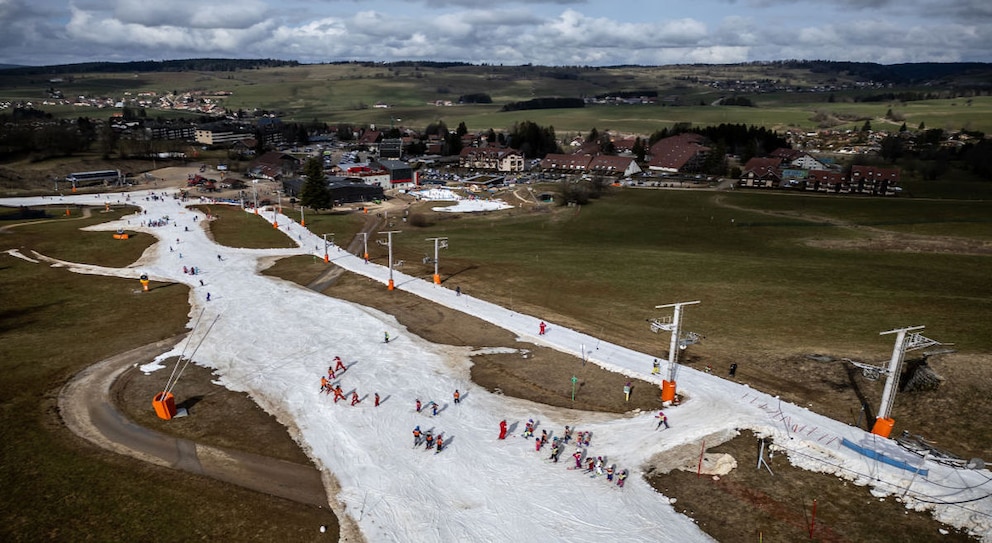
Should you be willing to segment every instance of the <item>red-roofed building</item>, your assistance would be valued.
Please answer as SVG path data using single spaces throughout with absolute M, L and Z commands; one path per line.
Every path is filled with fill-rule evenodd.
M 493 170 L 501 172 L 524 172 L 525 162 L 523 155 L 515 149 L 493 145 L 479 147 L 467 147 L 462 149 L 459 156 L 459 167 L 482 170 Z
M 900 179 L 900 170 L 893 168 L 882 168 L 870 166 L 853 165 L 851 169 L 850 176 L 850 181 L 851 191 L 861 193 L 875 195 L 893 195 L 898 191 L 896 190 Z
M 587 154 L 547 154 L 540 164 L 541 171 L 552 171 L 566 173 L 586 173 L 592 157 Z
M 850 189 L 847 180 L 841 172 L 823 171 L 810 171 L 806 181 L 805 190 L 810 191 L 832 193 L 849 193 Z
M 591 173 L 602 175 L 628 177 L 642 171 L 634 158 L 608 155 L 597 155 L 592 158 L 587 166 L 587 170 Z
M 692 133 L 685 133 L 660 140 L 650 147 L 649 169 L 671 173 L 698 172 L 711 149 L 703 144 L 705 140 L 701 135 Z
M 741 178 L 738 183 L 739 186 L 753 188 L 778 188 L 782 180 L 781 166 L 782 160 L 778 157 L 753 157 L 743 166 Z

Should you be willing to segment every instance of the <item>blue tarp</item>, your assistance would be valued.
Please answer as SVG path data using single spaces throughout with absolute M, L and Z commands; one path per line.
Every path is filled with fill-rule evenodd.
M 906 462 L 889 457 L 878 451 L 860 446 L 842 437 L 842 444 L 847 447 L 865 456 L 902 469 L 913 472 L 925 477 L 928 475 L 928 469 L 919 468 Z

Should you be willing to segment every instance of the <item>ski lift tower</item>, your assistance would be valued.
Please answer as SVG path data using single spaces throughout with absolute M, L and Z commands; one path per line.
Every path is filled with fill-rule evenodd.
M 687 346 L 699 342 L 700 336 L 693 332 L 688 332 L 684 336 L 680 334 L 682 315 L 682 306 L 697 304 L 701 301 L 691 301 L 655 306 L 659 309 L 673 307 L 673 316 L 654 319 L 650 321 L 651 331 L 657 333 L 661 331 L 669 331 L 671 335 L 668 362 L 668 378 L 663 380 L 662 385 L 661 398 L 662 402 L 672 402 L 676 395 L 676 385 L 675 378 L 678 360 L 679 352 L 685 350 Z
M 427 238 L 427 241 L 434 241 L 434 256 L 432 261 L 434 265 L 433 283 L 440 286 L 441 282 L 439 272 L 439 249 L 446 248 L 448 247 L 448 240 L 447 236 L 442 238 Z M 426 258 L 424 263 L 430 263 L 432 259 Z
M 882 332 L 878 335 L 896 334 L 895 344 L 890 361 L 887 367 L 881 367 L 859 362 L 853 362 L 856 366 L 861 368 L 866 377 L 875 378 L 883 374 L 887 375 L 886 382 L 876 419 L 870 432 L 888 439 L 894 426 L 894 419 L 890 418 L 891 411 L 898 388 L 905 352 L 943 344 L 925 337 L 918 332 L 926 327 L 914 326 Z
M 392 235 L 400 233 L 400 231 L 387 231 L 379 233 L 387 235 L 388 258 L 389 276 L 387 288 L 391 291 L 395 289 L 395 285 L 393 277 L 393 268 Z

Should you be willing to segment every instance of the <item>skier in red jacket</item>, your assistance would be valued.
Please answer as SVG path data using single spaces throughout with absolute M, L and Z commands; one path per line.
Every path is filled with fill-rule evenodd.
M 502 420 L 500 423 L 500 431 L 498 439 L 502 440 L 506 438 L 507 430 L 507 425 L 506 420 Z

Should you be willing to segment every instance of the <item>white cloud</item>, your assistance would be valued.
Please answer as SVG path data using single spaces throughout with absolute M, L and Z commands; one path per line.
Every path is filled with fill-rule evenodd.
M 192 0 L 119 0 L 113 11 L 113 17 L 125 24 L 135 24 L 148 27 L 176 26 L 203 29 L 241 29 L 251 27 L 264 21 L 268 17 L 269 7 L 261 0 L 218 0 L 207 2 Z
M 513 0 L 493 8 L 493 3 L 473 0 L 369 1 L 235 0 L 0 0 L 0 18 L 9 24 L 0 39 L 0 63 L 50 64 L 102 60 L 135 60 L 208 56 L 261 57 L 314 62 L 341 60 L 435 60 L 522 64 L 652 64 L 676 62 L 731 62 L 799 58 L 892 62 L 922 60 L 992 60 L 992 4 L 986 0 L 963 0 L 940 3 L 933 0 L 696 0 L 690 3 L 641 2 L 621 5 L 605 0 L 528 2 Z

